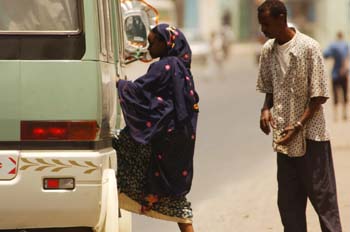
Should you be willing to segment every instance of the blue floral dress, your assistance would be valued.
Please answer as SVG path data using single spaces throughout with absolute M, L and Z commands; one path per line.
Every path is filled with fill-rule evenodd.
M 191 51 L 187 42 L 181 31 L 166 24 L 160 24 L 155 28 L 168 44 L 168 55 L 151 65 L 146 74 L 133 82 L 121 80 L 117 84 L 119 100 L 124 116 L 126 127 L 115 142 L 118 158 L 118 186 L 121 196 L 121 207 L 131 211 L 162 219 L 180 222 L 191 222 L 192 214 L 191 207 L 185 196 L 190 191 L 193 175 L 193 158 L 196 136 L 196 130 L 198 114 L 198 103 L 199 99 L 190 70 L 191 58 Z

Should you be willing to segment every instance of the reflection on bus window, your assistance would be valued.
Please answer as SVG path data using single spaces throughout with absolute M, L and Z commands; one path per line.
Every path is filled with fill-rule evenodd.
M 146 28 L 140 16 L 129 16 L 125 21 L 125 26 L 127 38 L 130 43 L 134 44 L 138 44 L 143 45 L 146 43 L 147 43 L 147 35 Z
M 0 32 L 4 33 L 9 32 L 37 32 L 37 33 L 50 31 L 49 32 L 61 31 L 66 32 L 77 32 L 79 29 L 79 23 L 78 4 L 79 0 L 4 0 L 0 0 Z

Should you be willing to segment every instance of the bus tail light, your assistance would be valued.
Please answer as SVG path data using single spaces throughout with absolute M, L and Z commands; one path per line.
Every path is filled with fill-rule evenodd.
M 73 190 L 75 187 L 75 182 L 74 178 L 45 178 L 43 181 L 43 189 L 48 190 L 55 190 L 59 189 L 66 190 Z
M 21 121 L 21 140 L 55 140 L 78 141 L 88 141 L 95 140 L 98 130 L 97 121 Z

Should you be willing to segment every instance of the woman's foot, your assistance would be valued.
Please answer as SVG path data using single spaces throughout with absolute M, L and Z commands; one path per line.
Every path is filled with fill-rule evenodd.
M 181 232 L 194 232 L 194 230 L 192 224 L 178 223 L 178 225 L 180 229 Z

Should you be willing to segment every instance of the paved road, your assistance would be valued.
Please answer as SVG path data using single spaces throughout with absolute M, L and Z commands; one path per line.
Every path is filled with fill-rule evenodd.
M 258 128 L 258 116 L 264 96 L 255 92 L 255 85 L 257 73 L 257 67 L 254 62 L 254 58 L 249 46 L 243 46 L 233 50 L 231 59 L 226 62 L 224 66 L 215 72 L 207 65 L 193 65 L 193 71 L 198 91 L 200 95 L 200 111 L 195 158 L 195 174 L 192 190 L 188 197 L 192 202 L 195 216 L 194 223 L 196 232 L 254 232 L 258 231 L 275 232 L 283 231 L 278 214 L 276 194 L 276 165 L 275 156 L 271 148 L 271 138 L 262 134 Z M 346 135 L 350 130 L 350 122 L 335 123 L 328 119 L 331 132 L 338 186 L 339 200 L 344 231 L 349 231 L 350 223 L 346 220 L 350 215 L 350 206 L 348 180 L 350 141 Z M 133 232 L 178 232 L 176 224 L 148 218 L 141 216 L 133 216 Z M 317 218 L 311 207 L 308 207 L 308 224 L 310 232 L 316 232 L 320 231 Z M 138 68 L 128 75 L 135 76 L 143 74 L 142 68 Z M 331 119 L 330 104 L 326 105 L 328 118 Z

